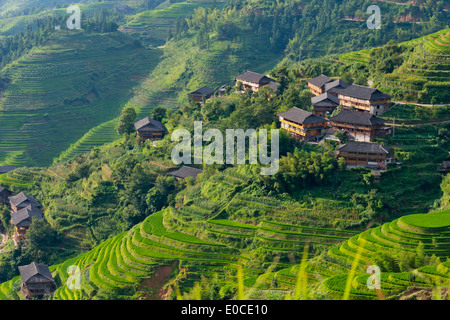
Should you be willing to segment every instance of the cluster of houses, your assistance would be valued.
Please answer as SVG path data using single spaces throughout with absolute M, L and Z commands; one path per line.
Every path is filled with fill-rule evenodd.
M 392 97 L 376 89 L 359 85 L 349 84 L 339 79 L 334 80 L 322 74 L 307 81 L 309 89 L 315 96 L 311 98 L 313 113 L 296 107 L 278 114 L 282 129 L 286 130 L 295 139 L 303 141 L 319 141 L 324 138 L 336 140 L 335 132 L 342 132 L 348 142 L 338 147 L 336 155 L 345 159 L 347 166 L 366 167 L 376 169 L 385 169 L 390 161 L 396 161 L 393 157 L 389 156 L 389 148 L 377 143 L 372 143 L 376 138 L 391 133 L 391 128 L 386 125 L 386 121 L 378 117 L 385 112 Z M 336 110 L 340 110 L 338 114 L 333 114 Z
M 44 215 L 41 204 L 32 196 L 22 192 L 16 195 L 4 187 L 0 187 L 0 204 L 9 205 L 11 209 L 11 221 L 14 226 L 14 230 L 13 239 L 16 244 L 24 240 L 25 235 L 31 224 L 33 219 L 42 219 Z M 21 288 L 22 294 L 25 299 L 41 298 L 52 293 L 56 286 L 48 266 L 33 262 L 29 265 L 19 266 L 19 271 L 22 279 Z
M 165 133 L 165 129 L 162 123 L 159 121 L 146 117 L 134 123 L 135 128 L 137 137 L 138 137 L 144 142 L 148 140 L 153 141 L 160 140 L 164 137 Z M 183 166 L 178 169 L 167 174 L 171 176 L 178 180 L 185 180 L 190 177 L 195 180 L 198 174 L 202 173 L 202 170 L 187 166 Z
M 254 92 L 258 92 L 261 88 L 266 86 L 270 88 L 275 92 L 276 92 L 280 84 L 273 79 L 266 75 L 250 71 L 245 72 L 236 76 L 234 80 L 239 92 L 243 93 L 248 90 Z M 204 86 L 193 91 L 188 94 L 189 100 L 202 104 L 206 101 L 213 97 L 216 92 L 220 96 L 225 94 L 229 84 L 224 84 L 216 91 L 207 86 Z
M 22 192 L 14 196 L 11 191 L 3 187 L 0 187 L 0 204 L 9 205 L 11 209 L 11 222 L 14 226 L 14 230 L 13 239 L 16 244 L 24 240 L 27 231 L 32 223 L 32 219 L 40 220 L 44 217 L 41 204 L 32 196 Z
M 378 137 L 391 133 L 391 128 L 386 125 L 386 120 L 379 118 L 387 109 L 392 96 L 386 94 L 375 88 L 346 83 L 340 79 L 332 79 L 322 74 L 307 81 L 307 85 L 314 95 L 311 99 L 313 112 L 294 107 L 287 111 L 278 114 L 281 128 L 287 131 L 294 139 L 311 142 L 318 142 L 324 138 L 328 139 L 337 140 L 335 133 L 342 132 L 348 142 L 338 147 L 337 156 L 345 159 L 348 166 L 353 166 L 385 169 L 390 161 L 396 161 L 389 154 L 389 148 L 372 142 Z M 258 92 L 262 88 L 268 86 L 275 92 L 280 84 L 266 75 L 250 71 L 247 71 L 235 77 L 236 88 L 242 93 L 246 91 Z M 147 117 L 135 123 L 135 128 L 138 136 L 145 140 L 160 140 L 164 135 L 164 128 L 161 123 Z M 215 95 L 216 91 L 207 86 L 203 86 L 187 94 L 190 100 L 202 104 Z M 228 85 L 224 85 L 217 90 L 219 96 L 224 94 Z M 336 114 L 336 109 L 341 110 Z

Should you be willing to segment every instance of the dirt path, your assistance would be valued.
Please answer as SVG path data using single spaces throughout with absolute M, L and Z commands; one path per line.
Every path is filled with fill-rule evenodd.
M 164 284 L 168 281 L 171 274 L 178 262 L 174 261 L 171 266 L 162 266 L 158 267 L 152 277 L 147 279 L 144 279 L 139 287 L 139 290 L 148 289 L 148 291 L 144 293 L 144 297 L 148 300 L 165 300 L 167 293 L 167 288 L 164 288 Z
M 436 107 L 445 106 L 448 104 L 424 104 L 409 102 L 393 101 L 392 102 L 396 104 L 401 104 L 406 105 L 406 104 L 418 106 L 425 107 Z

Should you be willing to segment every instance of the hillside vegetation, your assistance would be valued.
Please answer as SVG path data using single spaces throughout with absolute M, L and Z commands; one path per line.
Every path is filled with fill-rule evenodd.
M 391 43 L 384 47 L 345 54 L 339 57 L 345 63 L 362 64 L 371 72 L 368 78 L 374 82 L 374 86 L 385 92 L 393 95 L 395 100 L 439 104 L 449 104 L 450 97 L 447 89 L 450 85 L 450 29 L 445 29 L 438 32 L 413 40 L 401 43 L 397 46 Z
M 369 168 L 346 169 L 345 162 L 334 157 L 338 142 L 305 143 L 293 140 L 281 129 L 279 171 L 271 176 L 260 176 L 261 164 L 227 165 L 194 165 L 204 171 L 195 179 L 177 180 L 169 174 L 175 167 L 170 152 L 177 143 L 171 140 L 172 131 L 180 127 L 192 132 L 194 121 L 202 121 L 203 129 L 279 129 L 277 114 L 295 107 L 311 111 L 311 94 L 304 80 L 322 74 L 365 85 L 369 79 L 403 100 L 446 103 L 447 69 L 446 31 L 445 14 L 442 0 L 404 6 L 396 2 L 377 2 L 387 12 L 387 33 L 367 29 L 358 1 L 345 0 L 338 4 L 325 0 L 246 1 L 233 0 L 226 3 L 206 1 L 179 2 L 161 1 L 132 2 L 133 13 L 123 15 L 106 12 L 116 1 L 88 2 L 82 5 L 90 15 L 89 30 L 55 30 L 44 43 L 36 43 L 27 50 L 11 50 L 10 61 L 0 73 L 0 164 L 20 165 L 18 169 L 0 175 L 0 184 L 15 193 L 24 192 L 34 195 L 45 209 L 45 219 L 32 222 L 23 245 L 16 247 L 10 238 L 2 245 L 0 259 L 0 300 L 22 300 L 18 267 L 35 261 L 49 265 L 58 287 L 52 300 L 84 299 L 402 299 L 412 287 L 435 292 L 450 285 L 448 254 L 450 243 L 449 178 L 437 172 L 439 165 L 448 158 L 450 121 L 449 106 L 397 104 L 381 116 L 396 133 L 376 139 L 389 147 L 400 164 L 391 164 L 376 183 Z M 215 89 L 247 69 L 268 74 L 281 84 L 275 92 L 267 86 L 256 93 L 241 93 L 234 87 L 202 104 L 188 101 L 187 93 L 205 84 Z M 133 122 L 145 116 L 158 117 L 169 132 L 162 141 L 142 143 L 134 131 Z M 410 74 L 423 79 L 424 91 L 400 91 L 400 85 L 409 88 L 408 79 L 394 85 L 390 80 Z M 381 267 L 381 290 L 375 292 L 367 287 L 369 265 Z M 0 219 L 5 235 L 13 232 L 9 207 L 0 205 Z M 15 13 L 13 3 L 7 0 L 4 14 L 13 18 L 48 11 L 48 3 L 35 12 Z M 417 51 L 423 43 L 433 60 Z M 123 120 L 128 111 L 137 119 Z M 430 33 L 424 40 L 411 38 Z M 368 49 L 339 55 L 346 50 Z M 421 21 L 409 19 L 414 12 Z
M 379 3 L 383 10 L 390 13 L 386 16 L 389 25 L 382 37 L 378 33 L 361 26 L 361 22 L 345 19 L 360 14 L 355 3 L 349 0 L 337 7 L 323 0 L 305 1 L 288 0 L 275 3 L 268 1 L 234 1 L 226 2 L 196 1 L 172 3 L 149 1 L 129 1 L 131 12 L 124 14 L 111 12 L 118 1 L 83 1 L 79 4 L 86 20 L 105 15 L 119 25 L 119 31 L 98 35 L 100 29 L 87 32 L 55 32 L 54 39 L 33 51 L 2 71 L 3 76 L 14 82 L 1 94 L 0 107 L 6 125 L 1 134 L 0 163 L 19 165 L 47 165 L 53 162 L 61 162 L 101 144 L 113 141 L 116 137 L 114 127 L 120 110 L 126 105 L 136 107 L 139 116 L 146 116 L 157 106 L 176 108 L 187 99 L 186 93 L 204 85 L 216 88 L 233 80 L 234 76 L 248 69 L 259 72 L 267 72 L 285 57 L 295 62 L 301 47 L 303 57 L 322 55 L 326 53 L 342 52 L 385 43 L 391 38 L 405 37 L 408 29 L 407 39 L 439 29 L 442 24 L 439 19 L 443 14 L 441 2 L 437 1 L 420 7 L 415 5 L 406 8 L 392 3 Z M 2 4 L 2 14 L 12 21 L 6 22 L 23 30 L 47 15 L 54 17 L 64 26 L 65 8 L 60 2 L 38 1 L 23 2 L 34 10 L 14 11 L 21 6 L 8 0 Z M 400 23 L 392 23 L 412 11 L 424 21 L 433 20 L 428 24 L 418 24 L 407 21 Z M 67 118 L 84 120 L 74 128 L 62 120 Z M 140 44 L 165 47 L 160 51 L 135 47 Z M 6 26 L 0 37 L 19 32 Z M 21 132 L 21 141 L 11 136 L 12 129 Z M 56 65 L 48 66 L 53 54 L 58 55 Z M 315 50 L 305 50 L 314 41 Z M 32 75 L 26 68 L 36 68 L 36 72 Z M 325 19 L 329 12 L 336 19 Z M 33 110 L 22 117 L 24 109 Z M 58 137 L 50 132 L 50 128 L 59 133 Z M 68 59 L 73 59 L 73 64 L 67 67 Z M 64 123 L 65 129 L 59 129 L 59 123 Z M 372 32 L 368 44 L 365 37 Z M 94 119 L 91 110 L 98 110 Z M 133 43 L 130 37 L 140 41 Z M 76 53 L 72 48 L 81 48 Z M 319 35 L 328 34 L 326 38 Z
M 90 128 L 115 118 L 140 77 L 145 76 L 156 64 L 161 54 L 157 51 L 144 49 L 134 46 L 132 42 L 118 34 L 90 35 L 83 33 L 61 31 L 54 33 L 49 41 L 43 46 L 32 49 L 30 53 L 4 68 L 1 77 L 8 80 L 9 86 L 1 93 L 0 106 L 0 117 L 2 125 L 0 129 L 0 163 L 19 165 L 47 164 L 71 143 L 82 137 Z M 109 134 L 98 137 L 100 141 L 91 141 L 90 147 L 117 139 L 112 129 Z
M 310 209 L 289 200 L 265 195 L 251 186 L 251 177 L 242 170 L 229 169 L 206 178 L 177 194 L 175 205 L 151 215 L 128 231 L 122 232 L 96 246 L 92 250 L 50 267 L 59 287 L 53 299 L 153 298 L 174 297 L 179 289 L 179 296 L 189 297 L 194 288 L 201 285 L 207 295 L 212 289 L 203 283 L 202 277 L 217 284 L 224 298 L 233 298 L 239 281 L 244 281 L 246 298 L 262 298 L 279 299 L 296 296 L 303 247 L 308 248 L 308 260 L 302 260 L 307 272 L 302 275 L 308 284 L 304 297 L 342 299 L 352 265 L 356 267 L 351 283 L 350 299 L 378 299 L 377 295 L 365 286 L 368 276 L 365 270 L 368 265 L 376 264 L 383 268 L 381 280 L 382 294 L 387 298 L 396 298 L 409 287 L 431 288 L 448 285 L 450 278 L 446 259 L 450 238 L 450 212 L 446 211 L 424 214 L 408 215 L 363 232 L 328 228 L 330 217 L 355 224 L 355 212 L 344 213 L 336 202 L 327 208 Z M 21 296 L 16 290 L 19 277 L 1 284 L 2 299 L 17 299 Z M 75 268 L 80 271 L 80 282 L 70 282 L 74 279 L 68 272 Z M 155 274 L 164 270 L 166 278 L 157 283 Z M 243 271 L 243 279 L 237 277 L 240 267 Z

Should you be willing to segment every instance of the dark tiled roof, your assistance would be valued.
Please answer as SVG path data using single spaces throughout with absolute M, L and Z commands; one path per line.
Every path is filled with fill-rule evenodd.
M 358 85 L 352 85 L 344 89 L 338 91 L 338 94 L 364 100 L 368 100 L 389 99 L 393 97 L 391 96 L 383 93 L 377 89 Z
M 40 203 L 36 200 L 33 196 L 25 194 L 22 192 L 17 195 L 8 197 L 9 201 L 15 206 L 24 205 L 29 205 L 39 207 L 41 207 Z
M 273 81 L 273 80 L 269 78 L 265 75 L 257 73 L 250 71 L 248 71 L 240 75 L 236 76 L 236 80 L 239 81 L 244 81 L 254 83 L 258 83 L 258 84 L 264 81 L 264 82 L 268 82 Z
M 137 131 L 155 131 L 157 132 L 164 131 L 164 128 L 160 121 L 150 119 L 147 117 L 144 118 L 134 123 L 134 126 Z
M 338 97 L 327 92 L 324 93 L 320 95 L 316 96 L 315 96 L 311 98 L 311 104 L 314 106 L 338 106 L 340 103 Z
M 324 89 L 327 93 L 328 91 L 332 92 L 336 92 L 339 90 L 345 89 L 346 88 L 350 86 L 351 85 L 339 79 L 326 83 L 324 86 Z
M 317 116 L 312 113 L 296 107 L 294 107 L 289 110 L 285 112 L 277 114 L 281 117 L 282 117 L 287 120 L 297 123 L 301 124 L 320 123 L 327 122 L 327 120 L 318 116 Z
M 369 126 L 373 125 L 384 124 L 386 120 L 377 117 L 371 114 L 364 112 L 347 110 L 343 109 L 339 114 L 335 116 L 330 118 L 330 122 L 331 121 L 342 123 L 346 123 L 362 125 L 369 125 Z
M 359 152 L 375 154 L 388 154 L 390 149 L 378 143 L 360 142 L 353 141 L 349 141 L 345 144 L 340 146 L 337 150 L 338 151 L 353 152 Z
M 30 206 L 27 207 L 22 209 L 15 212 L 11 214 L 11 219 L 13 224 L 18 227 L 26 226 L 30 226 L 31 224 L 31 218 L 34 218 L 39 220 L 43 218 L 44 215 L 42 211 L 38 208 Z
M 9 190 L 4 187 L 1 187 L 0 185 L 0 193 L 4 192 L 2 191 L 11 192 Z
M 17 168 L 17 166 L 0 166 L 0 174 L 6 173 L 11 171 Z
M 332 79 L 322 74 L 314 78 L 307 80 L 308 82 L 317 87 L 321 88 L 327 83 L 333 81 Z
M 33 262 L 31 264 L 22 266 L 19 266 L 19 271 L 22 278 L 22 282 L 26 283 L 33 277 L 37 275 L 42 277 L 39 278 L 44 278 L 38 282 L 43 282 L 42 280 L 47 280 L 52 282 L 54 281 L 50 271 L 47 265 L 40 264 Z
M 201 95 L 208 96 L 213 94 L 214 92 L 214 90 L 206 86 L 202 86 L 204 87 L 199 88 L 194 91 L 189 93 L 189 95 Z
M 198 174 L 199 174 L 203 172 L 202 170 L 191 167 L 185 166 L 183 166 L 178 169 L 174 171 L 167 173 L 170 175 L 175 177 L 182 178 L 193 177 L 194 179 L 195 180 Z

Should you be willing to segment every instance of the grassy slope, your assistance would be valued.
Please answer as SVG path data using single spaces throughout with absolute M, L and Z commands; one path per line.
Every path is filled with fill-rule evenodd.
M 0 116 L 2 124 L 0 131 L 0 163 L 22 165 L 42 165 L 51 163 L 52 159 L 91 128 L 116 117 L 127 100 L 133 86 L 154 67 L 160 55 L 159 51 L 137 48 L 119 34 L 90 35 L 80 32 L 67 33 L 63 31 L 53 35 L 46 45 L 32 50 L 28 55 L 9 65 L 2 72 L 3 77 L 11 79 L 11 83 L 2 95 L 0 102 Z M 116 138 L 112 130 L 98 140 L 103 143 Z
M 279 298 L 292 293 L 297 284 L 298 266 L 305 243 L 311 244 L 307 271 L 310 297 L 318 294 L 328 298 L 341 299 L 347 278 L 347 274 L 359 248 L 363 246 L 362 253 L 352 287 L 350 298 L 373 299 L 377 296 L 365 286 L 366 281 L 365 266 L 372 263 L 376 254 L 387 250 L 413 251 L 421 241 L 425 246 L 425 253 L 444 257 L 448 255 L 450 240 L 449 211 L 405 216 L 383 225 L 360 233 L 352 231 L 320 227 L 328 222 L 317 219 L 314 226 L 305 226 L 305 221 L 312 219 L 313 212 L 299 208 L 293 203 L 263 196 L 245 194 L 247 176 L 234 169 L 229 169 L 200 184 L 187 188 L 177 196 L 177 208 L 168 208 L 153 215 L 127 232 L 122 233 L 104 242 L 87 252 L 51 267 L 58 286 L 54 299 L 80 299 L 101 298 L 120 288 L 139 287 L 144 279 L 149 278 L 163 266 L 176 266 L 170 279 L 177 282 L 182 293 L 190 290 L 202 275 L 209 278 L 218 275 L 220 284 L 236 283 L 237 266 L 243 264 L 246 298 L 267 298 L 276 293 Z M 434 283 L 450 280 L 447 263 L 443 260 L 441 264 L 400 273 L 382 273 L 382 291 L 386 296 L 398 293 L 412 285 L 429 288 Z M 75 265 L 84 271 L 80 289 L 72 289 L 67 283 L 67 267 Z M 20 299 L 20 294 L 11 288 L 16 278 L 2 284 L 2 299 Z M 259 210 L 260 215 L 252 216 L 242 215 L 249 210 Z M 129 298 L 133 291 L 124 290 L 118 297 Z M 278 285 L 274 288 L 271 279 L 276 276 Z M 412 280 L 410 273 L 418 273 L 417 279 Z M 341 212 L 340 208 L 330 204 L 336 212 Z M 340 219 L 344 219 L 346 215 L 341 214 Z M 317 211 L 316 218 L 322 215 Z
M 435 255 L 441 258 L 441 263 L 416 269 L 412 268 L 404 272 L 383 272 L 381 279 L 381 291 L 385 297 L 395 297 L 410 286 L 426 288 L 437 286 L 449 287 L 450 283 L 450 276 L 448 258 L 448 250 L 450 243 L 450 210 L 432 213 L 408 215 L 364 232 L 329 250 L 325 256 L 315 260 L 310 267 L 310 272 L 320 270 L 328 270 L 329 274 L 326 280 L 322 281 L 316 288 L 318 292 L 327 292 L 328 296 L 337 299 L 342 298 L 348 277 L 348 269 L 350 265 L 356 263 L 356 275 L 352 282 L 350 299 L 378 299 L 374 291 L 367 288 L 366 283 L 369 276 L 366 272 L 367 266 L 374 264 L 377 255 L 391 251 L 411 252 L 417 249 L 419 243 L 424 243 L 424 252 L 429 255 Z M 356 258 L 358 251 L 361 255 L 358 260 Z
M 204 1 L 178 2 L 166 8 L 162 9 L 146 11 L 140 13 L 132 17 L 128 23 L 120 28 L 124 32 L 141 38 L 153 45 L 163 45 L 166 41 L 169 34 L 169 30 L 173 30 L 176 20 L 180 18 L 187 17 L 193 14 L 195 9 L 200 7 L 209 8 L 222 8 L 226 2 L 210 1 Z
M 420 102 L 429 103 L 435 91 L 447 90 L 450 85 L 450 29 L 445 29 L 438 32 L 406 42 L 402 42 L 401 45 L 409 48 L 412 52 L 406 52 L 404 62 L 390 74 L 385 75 L 380 79 L 374 79 L 374 86 L 387 93 L 394 95 L 394 99 L 399 99 L 402 101 Z M 362 51 L 346 53 L 340 56 L 341 61 L 349 63 L 353 63 L 357 62 L 365 64 L 369 62 L 370 54 L 370 50 L 362 50 Z M 447 94 L 447 98 L 435 102 L 438 104 L 450 102 L 450 98 Z
M 271 267 L 278 270 L 295 264 L 298 258 L 298 253 L 308 240 L 316 250 L 329 247 L 344 240 L 358 232 L 311 226 L 305 226 L 297 223 L 307 217 L 314 216 L 318 217 L 319 213 L 312 210 L 303 210 L 295 204 L 261 196 L 249 196 L 235 191 L 246 187 L 248 177 L 246 175 L 230 169 L 213 177 L 203 184 L 190 187 L 177 196 L 177 207 L 168 209 L 152 215 L 129 231 L 118 235 L 106 241 L 89 251 L 52 268 L 60 287 L 55 295 L 55 299 L 70 299 L 100 297 L 111 290 L 128 286 L 137 287 L 143 279 L 150 277 L 161 266 L 169 266 L 176 262 L 181 272 L 177 277 L 182 292 L 189 291 L 202 275 L 209 277 L 218 274 L 221 282 L 235 281 L 237 264 L 243 263 L 247 285 L 253 286 L 259 276 L 264 274 L 272 262 L 273 257 L 277 256 L 281 259 Z M 68 277 L 66 270 L 69 265 L 76 265 L 82 270 L 89 269 L 87 281 L 83 281 L 81 290 L 70 290 L 65 284 Z M 260 211 L 261 216 L 243 218 L 242 213 L 254 208 Z M 337 219 L 349 219 L 351 214 L 338 217 L 339 207 L 333 206 Z M 328 222 L 318 219 L 315 225 L 324 225 Z M 12 293 L 5 289 L 5 295 Z
M 206 85 L 216 89 L 222 84 L 232 82 L 234 76 L 247 68 L 257 72 L 265 72 L 273 68 L 282 57 L 284 52 L 273 52 L 266 50 L 265 41 L 261 39 L 244 32 L 240 36 L 242 41 L 236 44 L 230 41 L 220 40 L 213 40 L 208 49 L 199 49 L 195 44 L 193 39 L 189 37 L 176 41 L 170 41 L 165 45 L 162 59 L 151 73 L 147 75 L 140 85 L 136 87 L 132 98 L 128 101 L 127 105 L 135 107 L 139 118 L 150 115 L 153 109 L 158 106 L 169 108 L 177 107 L 181 101 L 186 101 L 187 93 L 201 86 Z M 116 119 L 94 128 L 71 147 L 60 155 L 58 161 L 66 160 L 89 149 L 90 141 L 106 134 L 113 134 Z M 174 25 L 176 18 L 181 15 L 180 8 L 187 5 L 191 10 L 204 2 L 191 4 L 178 3 L 168 8 L 155 11 L 154 15 L 169 25 Z M 159 35 L 160 29 L 150 27 L 149 31 L 143 30 L 138 31 Z M 152 11 L 142 13 L 149 16 Z M 212 5 L 208 2 L 205 2 L 207 7 Z M 184 14 L 190 14 L 188 9 Z M 125 34 L 130 30 L 124 29 Z M 139 14 L 137 20 L 141 19 Z

